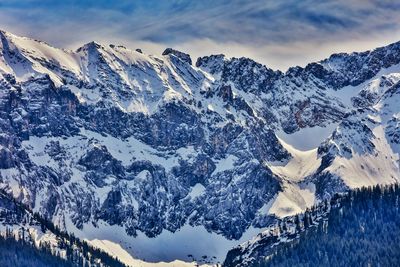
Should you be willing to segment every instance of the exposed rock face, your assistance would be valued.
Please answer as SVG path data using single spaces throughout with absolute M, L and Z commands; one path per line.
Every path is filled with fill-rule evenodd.
M 286 73 L 272 70 L 247 58 L 229 59 L 221 55 L 199 58 L 194 68 L 189 55 L 168 48 L 161 58 L 150 56 L 118 46 L 104 46 L 92 42 L 73 52 L 57 49 L 40 42 L 2 32 L 0 36 L 0 177 L 2 186 L 34 209 L 63 226 L 71 222 L 79 229 L 89 224 L 96 225 L 101 221 L 120 226 L 133 236 L 140 231 L 151 237 L 156 236 L 164 230 L 175 232 L 185 224 L 198 225 L 229 238 L 239 238 L 250 225 L 261 227 L 268 225 L 272 217 L 260 213 L 260 209 L 287 187 L 287 183 L 297 184 L 271 170 L 271 163 L 285 165 L 294 157 L 282 144 L 274 132 L 294 133 L 304 128 L 340 124 L 329 138 L 319 148 L 320 166 L 316 172 L 299 182 L 315 184 L 317 197 L 322 198 L 348 187 L 350 183 L 335 169 L 338 158 L 352 160 L 357 156 L 374 154 L 382 148 L 374 141 L 379 137 L 372 117 L 378 114 L 385 117 L 383 132 L 397 154 L 399 150 L 399 120 L 396 111 L 385 107 L 376 112 L 374 105 L 381 104 L 393 107 L 390 101 L 398 93 L 396 76 L 381 77 L 380 90 L 373 86 L 360 88 L 360 93 L 353 96 L 354 107 L 335 95 L 345 86 L 361 86 L 383 69 L 399 63 L 399 45 L 395 44 L 366 53 L 341 54 L 303 68 L 292 68 Z M 191 191 L 199 183 L 205 190 L 196 194 Z

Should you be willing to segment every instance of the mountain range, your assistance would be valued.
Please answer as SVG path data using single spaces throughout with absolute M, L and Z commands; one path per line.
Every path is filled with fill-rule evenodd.
M 159 56 L 149 55 L 140 49 L 132 50 L 120 45 L 103 45 L 93 42 L 86 44 L 74 51 L 56 48 L 44 42 L 0 31 L 0 188 L 25 205 L 62 229 L 90 242 L 112 254 L 116 246 L 127 255 L 126 263 L 138 259 L 154 263 L 178 260 L 183 265 L 195 262 L 212 264 L 223 261 L 229 249 L 247 240 L 282 218 L 292 216 L 341 192 L 360 187 L 398 183 L 400 178 L 400 42 L 366 52 L 333 54 L 329 58 L 301 67 L 290 68 L 285 72 L 271 69 L 248 58 L 228 58 L 221 54 L 201 57 L 194 63 L 188 54 L 168 48 Z

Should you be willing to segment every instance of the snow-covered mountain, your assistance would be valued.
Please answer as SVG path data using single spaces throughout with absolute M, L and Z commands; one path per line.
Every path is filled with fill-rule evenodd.
M 274 71 L 248 58 L 228 58 L 220 54 L 199 58 L 194 65 L 189 55 L 169 48 L 160 56 L 147 55 L 139 49 L 132 50 L 116 45 L 102 45 L 92 42 L 74 51 L 59 49 L 42 42 L 0 31 L 0 186 L 25 204 L 63 228 L 89 240 L 107 240 L 100 245 L 118 243 L 132 256 L 150 261 L 197 260 L 212 262 L 222 261 L 229 248 L 249 239 L 278 218 L 296 214 L 336 192 L 365 185 L 394 183 L 400 180 L 399 162 L 400 144 L 399 118 L 400 42 L 362 53 L 336 54 L 327 59 L 301 67 L 290 68 L 286 73 Z

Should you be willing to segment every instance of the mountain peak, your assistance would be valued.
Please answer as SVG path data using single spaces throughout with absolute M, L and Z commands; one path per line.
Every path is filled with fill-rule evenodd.
M 11 33 L 4 30 L 1 30 L 0 28 L 0 39 L 2 39 L 4 43 L 4 39 L 7 42 L 11 41 L 13 39 L 19 37 Z
M 221 54 L 217 54 L 215 55 L 214 55 L 199 57 L 196 62 L 196 67 L 200 68 L 204 70 L 213 74 L 219 72 L 222 68 L 226 59 L 225 55 Z
M 92 41 L 90 42 L 85 44 L 77 49 L 77 53 L 78 52 L 85 50 L 91 50 L 95 49 L 95 50 L 99 49 L 103 47 L 102 45 L 94 41 Z
M 186 53 L 170 48 L 166 48 L 162 54 L 163 55 L 169 55 L 171 54 L 177 57 L 183 61 L 188 63 L 188 64 L 192 65 L 192 61 L 190 55 Z

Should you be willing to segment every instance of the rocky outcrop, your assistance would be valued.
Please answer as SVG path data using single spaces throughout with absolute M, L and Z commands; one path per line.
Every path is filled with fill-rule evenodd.
M 162 54 L 163 55 L 170 55 L 170 54 L 175 56 L 185 62 L 189 64 L 190 65 L 192 65 L 192 61 L 190 55 L 179 51 L 171 48 L 166 48 Z

